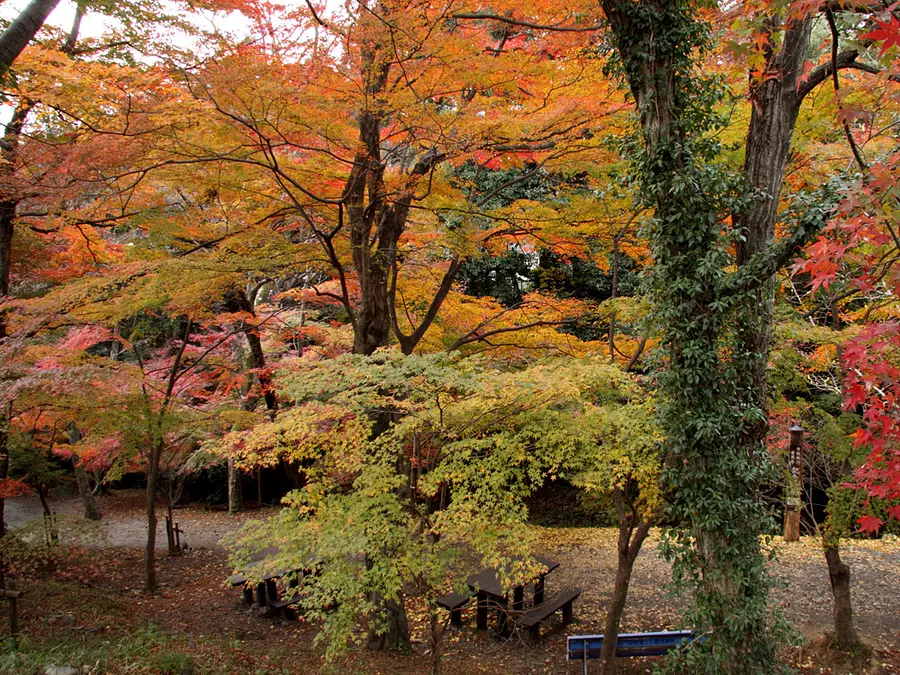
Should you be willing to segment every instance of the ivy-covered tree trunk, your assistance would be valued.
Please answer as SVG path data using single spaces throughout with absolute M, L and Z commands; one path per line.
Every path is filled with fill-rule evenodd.
M 271 378 L 266 369 L 266 359 L 259 333 L 254 327 L 242 323 L 239 328 L 243 330 L 247 340 L 249 355 L 245 366 L 254 370 L 270 417 L 274 419 L 278 410 L 277 398 L 271 386 Z M 229 513 L 234 514 L 243 510 L 245 506 L 242 490 L 242 477 L 234 462 L 233 458 L 229 458 L 227 466 L 228 473 L 227 480 Z M 245 312 L 255 317 L 255 303 L 260 285 L 255 290 L 248 293 L 237 289 L 228 297 L 228 304 L 238 311 Z M 259 396 L 251 395 L 252 379 L 245 386 L 244 392 L 243 409 L 250 411 L 254 410 L 258 404 Z
M 373 605 L 381 607 L 382 615 L 377 629 L 370 629 L 368 635 L 368 649 L 375 651 L 407 651 L 409 647 L 409 624 L 402 596 L 397 600 L 385 598 L 374 592 L 371 598 Z
M 666 436 L 664 478 L 677 533 L 665 542 L 676 579 L 692 589 L 695 604 L 686 618 L 692 628 L 712 632 L 704 645 L 681 656 L 685 672 L 765 674 L 781 670 L 768 620 L 768 578 L 759 539 L 768 522 L 760 494 L 766 452 L 760 443 L 742 449 L 741 434 L 747 420 L 761 419 L 747 366 L 760 356 L 734 348 L 734 309 L 763 292 L 773 271 L 754 257 L 752 266 L 737 276 L 727 271 L 732 260 L 723 220 L 742 204 L 737 184 L 712 161 L 716 151 L 702 137 L 711 127 L 715 92 L 694 74 L 694 60 L 708 39 L 707 28 L 694 18 L 692 5 L 678 0 L 604 0 L 603 5 L 640 118 L 642 151 L 634 156 L 643 201 L 655 210 L 648 234 L 653 258 L 652 295 L 663 334 L 661 347 L 666 365 L 659 377 L 664 400 L 659 417 Z

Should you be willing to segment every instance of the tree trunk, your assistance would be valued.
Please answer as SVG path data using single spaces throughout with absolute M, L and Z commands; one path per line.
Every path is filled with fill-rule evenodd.
M 81 461 L 74 453 L 72 459 L 79 495 L 83 504 L 85 519 L 89 520 L 98 521 L 102 519 L 102 513 L 91 490 L 88 476 Z
M 442 622 L 437 613 L 432 609 L 429 616 L 431 641 L 432 645 L 432 675 L 441 675 L 441 671 L 443 646 L 443 639 L 446 627 L 446 624 Z
M 176 539 L 174 530 L 175 524 L 173 510 L 173 504 L 171 482 L 170 483 L 169 498 L 166 505 L 167 509 L 167 525 L 166 529 L 167 535 L 167 551 L 169 556 L 181 555 L 181 551 L 176 544 Z
M 83 464 L 77 454 L 73 450 L 72 457 L 72 462 L 79 494 L 83 504 L 85 519 L 98 521 L 101 520 L 102 515 L 91 490 L 88 476 Z M 68 430 L 70 442 L 73 446 L 81 440 L 81 432 L 73 421 L 68 424 Z
M 826 531 L 823 535 L 823 548 L 829 574 L 833 597 L 833 614 L 835 634 L 835 641 L 839 648 L 847 650 L 857 647 L 862 643 L 854 627 L 850 588 L 851 580 L 850 566 L 841 560 L 839 539 L 830 534 Z
M 233 457 L 228 457 L 228 506 L 229 514 L 234 514 L 244 510 L 245 506 L 243 497 L 241 481 L 241 475 L 235 466 Z
M 8 442 L 8 421 L 4 414 L 0 419 L 0 480 L 4 480 L 8 478 L 9 467 Z M 7 531 L 5 521 L 5 499 L 0 498 L 0 540 L 4 537 Z M 0 554 L 0 588 L 6 588 L 6 560 Z
M 145 548 L 145 589 L 154 592 L 157 588 L 157 579 L 155 563 L 156 559 L 156 552 L 155 548 L 158 519 L 155 510 L 159 463 L 162 450 L 162 441 L 153 444 L 150 454 L 147 477 L 146 496 L 146 509 L 148 530 Z
M 766 51 L 766 72 L 777 72 L 780 76 L 767 78 L 750 86 L 750 95 L 753 102 L 746 143 L 744 174 L 748 190 L 759 195 L 747 211 L 735 214 L 734 221 L 743 236 L 736 244 L 736 260 L 739 267 L 748 264 L 754 257 L 770 248 L 775 237 L 775 227 L 786 165 L 792 138 L 802 99 L 798 84 L 808 57 L 812 18 L 796 21 L 785 30 L 782 49 L 776 52 L 770 48 Z M 744 444 L 762 443 L 767 433 L 767 366 L 772 334 L 772 319 L 775 295 L 774 275 L 759 285 L 754 297 L 738 315 L 740 332 L 745 353 L 755 355 L 752 365 L 752 386 L 756 396 L 755 404 L 763 414 L 759 421 L 744 431 Z
M 32 0 L 0 37 L 0 71 L 5 73 L 40 29 L 51 12 L 55 9 L 60 0 Z
M 408 620 L 402 597 L 398 600 L 388 600 L 373 592 L 371 599 L 373 605 L 380 608 L 383 616 L 378 630 L 373 626 L 369 628 L 368 643 L 368 649 L 372 651 L 409 651 L 409 629 Z
M 603 640 L 597 670 L 600 675 L 610 675 L 616 671 L 616 660 L 615 655 L 621 619 L 627 601 L 628 591 L 634 563 L 649 532 L 651 521 L 641 519 L 635 524 L 633 513 L 625 514 L 625 496 L 620 488 L 614 488 L 613 495 L 619 522 L 619 533 L 617 549 L 617 570 L 614 590 L 607 609 Z

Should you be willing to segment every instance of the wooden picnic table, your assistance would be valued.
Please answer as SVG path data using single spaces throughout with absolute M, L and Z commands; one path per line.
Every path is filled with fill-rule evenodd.
M 477 594 L 476 626 L 480 630 L 487 630 L 489 603 L 493 603 L 498 610 L 499 618 L 499 629 L 502 634 L 506 631 L 508 611 L 508 591 L 502 583 L 500 571 L 496 569 L 486 569 L 467 578 L 466 585 Z M 534 604 L 538 605 L 544 602 L 545 580 L 546 575 L 559 567 L 559 563 L 536 554 L 533 558 L 544 569 L 534 580 Z M 524 583 L 512 587 L 513 597 L 512 610 L 524 610 Z M 523 560 L 520 556 L 515 560 Z

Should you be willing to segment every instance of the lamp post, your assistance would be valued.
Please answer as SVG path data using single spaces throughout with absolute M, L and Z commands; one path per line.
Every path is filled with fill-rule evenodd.
M 796 423 L 790 427 L 789 474 L 786 493 L 786 502 L 784 526 L 784 541 L 789 542 L 798 541 L 800 537 L 800 513 L 802 489 L 802 456 L 801 452 L 804 434 L 804 429 Z

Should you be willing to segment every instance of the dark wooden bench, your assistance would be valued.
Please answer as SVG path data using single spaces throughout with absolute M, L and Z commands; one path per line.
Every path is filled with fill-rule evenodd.
M 450 622 L 453 627 L 462 627 L 462 609 L 469 601 L 471 596 L 467 594 L 457 593 L 451 593 L 437 600 L 436 604 L 441 607 L 447 609 L 450 613 Z
M 616 644 L 615 657 L 634 657 L 663 655 L 676 648 L 683 648 L 697 641 L 702 641 L 706 636 L 699 636 L 689 629 L 680 631 L 670 631 L 624 634 L 619 635 Z M 568 660 L 575 661 L 583 661 L 583 672 L 587 674 L 587 660 L 599 658 L 604 638 L 604 635 L 587 635 L 585 636 L 567 636 L 567 648 Z
M 574 600 L 580 596 L 582 589 L 576 588 L 567 588 L 557 593 L 544 602 L 514 619 L 516 624 L 528 630 L 532 638 L 536 640 L 540 634 L 540 625 L 556 612 L 562 609 L 562 620 L 565 625 L 570 624 L 574 616 L 572 607 Z

